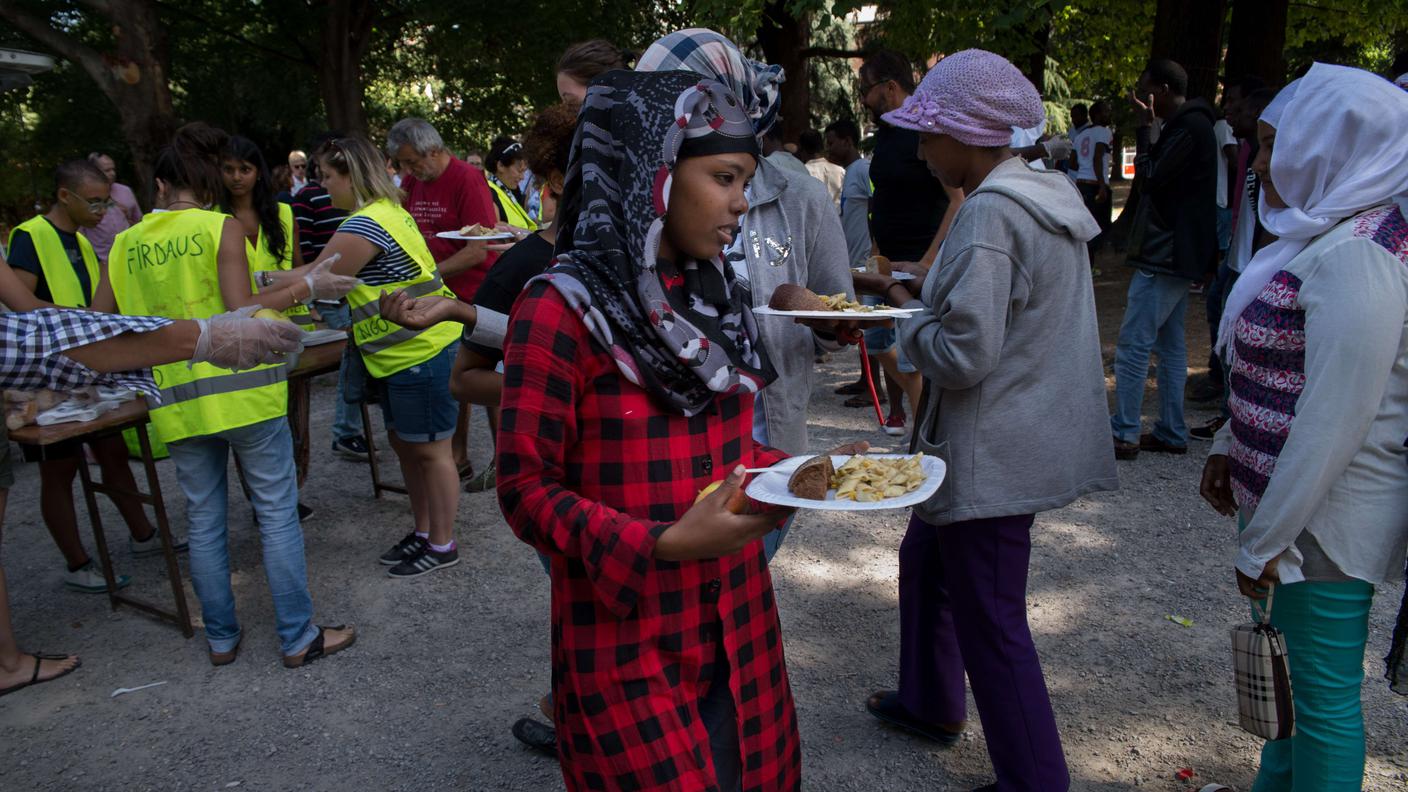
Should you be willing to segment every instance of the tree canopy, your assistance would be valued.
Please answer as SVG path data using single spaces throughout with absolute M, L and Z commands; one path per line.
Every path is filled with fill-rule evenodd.
M 635 52 L 670 30 L 693 26 L 713 27 L 732 37 L 755 58 L 783 64 L 789 73 L 783 107 L 789 136 L 841 116 L 864 117 L 854 90 L 855 57 L 877 47 L 893 48 L 912 58 L 919 69 L 945 53 L 977 45 L 1002 53 L 1023 69 L 1044 92 L 1052 127 L 1063 130 L 1070 102 L 1126 95 L 1151 51 L 1158 11 L 1184 15 L 1222 31 L 1209 39 L 1229 47 L 1227 31 L 1238 2 L 1288 5 L 1283 61 L 1291 74 L 1318 58 L 1379 70 L 1408 45 L 1408 0 L 1100 0 L 879 0 L 553 0 L 516 4 L 466 0 L 0 0 L 0 45 L 57 54 L 60 64 L 24 89 L 0 94 L 0 132 L 9 143 L 0 156 L 0 212 L 26 214 L 48 189 L 49 173 L 57 162 L 96 150 L 113 152 L 128 181 L 138 181 L 156 148 L 181 121 L 202 119 L 257 141 L 273 162 L 329 127 L 378 135 L 400 116 L 428 117 L 456 150 L 485 146 L 494 135 L 521 131 L 533 111 L 557 100 L 553 66 L 567 44 L 599 36 Z M 1209 53 L 1210 64 L 1220 63 L 1221 50 Z M 1274 84 L 1288 75 L 1263 75 Z

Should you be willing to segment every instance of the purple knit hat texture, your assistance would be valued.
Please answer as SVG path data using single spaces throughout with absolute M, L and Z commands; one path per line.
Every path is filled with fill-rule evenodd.
M 916 90 L 900 108 L 884 114 L 883 120 L 895 126 L 927 133 L 948 135 L 967 145 L 988 147 L 1010 144 L 1013 127 L 1028 129 L 1042 123 L 1045 113 L 1039 93 L 1029 80 L 1012 64 L 1000 55 L 980 49 L 968 49 L 947 56 L 930 69 Z

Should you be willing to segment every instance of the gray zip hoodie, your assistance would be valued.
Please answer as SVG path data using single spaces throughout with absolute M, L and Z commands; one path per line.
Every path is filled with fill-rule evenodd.
M 916 429 L 925 445 L 937 446 L 949 469 L 939 493 L 914 511 L 924 520 L 936 524 L 1033 513 L 1064 506 L 1085 493 L 1118 488 L 1111 437 L 1090 267 L 1085 245 L 1099 230 L 1073 185 L 1061 173 L 1033 171 L 1015 157 L 995 168 L 960 208 L 920 297 L 908 305 L 923 311 L 898 323 L 905 352 L 932 385 L 928 406 Z

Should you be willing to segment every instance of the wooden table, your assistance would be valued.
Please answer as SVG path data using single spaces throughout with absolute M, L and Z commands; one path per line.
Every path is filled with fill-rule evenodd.
M 86 460 L 81 460 L 78 469 L 111 605 L 114 611 L 122 603 L 172 623 L 189 639 L 194 634 L 155 464 L 147 431 L 149 418 L 145 400 L 139 397 L 90 421 L 61 423 L 47 426 L 32 425 L 10 432 L 10 439 L 40 447 L 42 456 L 44 447 L 67 441 L 87 442 L 134 428 L 139 440 L 148 492 L 122 490 L 106 482 L 93 480 Z M 96 499 L 97 493 L 131 496 L 153 508 L 175 606 L 174 611 L 164 609 L 118 589 Z
M 137 433 L 142 454 L 141 461 L 146 476 L 148 492 L 130 492 L 101 481 L 94 481 L 86 461 L 78 465 L 85 500 L 112 608 L 127 605 L 175 624 L 188 639 L 194 634 L 177 559 L 173 546 L 168 518 L 147 430 L 149 415 L 145 400 L 139 397 L 90 421 L 61 423 L 47 426 L 30 425 L 9 433 L 13 441 L 39 446 L 42 459 L 44 447 L 67 441 L 87 442 L 131 429 Z M 96 496 L 100 494 L 129 495 L 153 507 L 175 605 L 175 611 L 165 609 L 119 590 L 101 521 Z M 294 394 L 300 389 L 306 392 L 311 377 L 337 371 L 347 342 L 341 340 L 306 348 L 289 374 L 290 403 L 294 403 Z M 373 479 L 376 484 L 377 476 L 373 461 Z

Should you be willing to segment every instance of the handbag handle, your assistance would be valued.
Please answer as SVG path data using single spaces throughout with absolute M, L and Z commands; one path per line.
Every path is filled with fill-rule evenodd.
M 1272 607 L 1274 599 L 1275 584 L 1273 583 L 1269 588 L 1264 608 L 1260 605 L 1258 600 L 1253 599 L 1251 602 L 1254 615 L 1257 615 L 1262 624 L 1269 624 L 1270 620 Z

